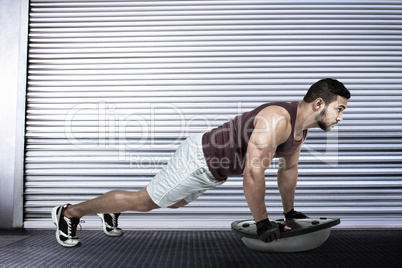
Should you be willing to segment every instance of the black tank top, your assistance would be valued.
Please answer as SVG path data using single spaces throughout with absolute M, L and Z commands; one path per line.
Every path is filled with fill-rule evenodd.
M 282 107 L 286 109 L 290 115 L 292 128 L 289 138 L 283 143 L 278 146 L 275 153 L 275 157 L 282 157 L 290 154 L 296 150 L 307 137 L 307 129 L 303 133 L 303 138 L 299 141 L 294 141 L 294 130 L 297 112 L 298 102 L 286 103 L 288 102 L 277 102 L 264 104 L 251 111 L 245 113 L 236 117 L 232 120 L 204 134 L 202 138 L 203 151 L 209 169 L 217 180 L 224 180 L 229 176 L 242 174 L 245 166 L 245 159 L 248 143 L 254 128 L 254 120 L 257 114 L 266 107 L 274 105 Z

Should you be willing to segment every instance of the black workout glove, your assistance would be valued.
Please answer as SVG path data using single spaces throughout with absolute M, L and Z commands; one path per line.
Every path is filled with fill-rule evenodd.
M 292 210 L 288 211 L 290 212 L 284 213 L 284 215 L 286 219 L 286 220 L 297 219 L 305 219 L 309 217 L 307 216 L 301 212 L 298 212 L 293 209 Z
M 262 241 L 266 243 L 279 239 L 281 237 L 280 230 L 282 229 L 283 232 L 284 226 L 275 222 L 270 222 L 267 218 L 263 220 L 256 223 L 257 227 L 257 233 Z

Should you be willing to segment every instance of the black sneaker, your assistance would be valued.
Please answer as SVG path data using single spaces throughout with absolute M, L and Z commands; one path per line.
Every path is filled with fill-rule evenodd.
M 105 213 L 107 214 L 98 213 L 97 215 L 101 218 L 102 222 L 103 228 L 104 233 L 109 236 L 120 236 L 124 233 L 123 232 L 119 227 L 118 229 L 118 218 L 120 215 L 120 213 Z
M 293 209 L 286 213 L 283 213 L 286 219 L 286 220 L 299 219 L 308 219 L 309 217 L 304 214 L 304 213 L 296 211 Z
M 81 244 L 80 238 L 76 237 L 76 233 L 77 225 L 79 224 L 80 220 L 76 218 L 69 218 L 64 215 L 64 210 L 71 204 L 67 204 L 63 206 L 58 206 L 53 208 L 51 213 L 53 222 L 56 226 L 56 238 L 59 244 L 65 247 L 73 247 Z

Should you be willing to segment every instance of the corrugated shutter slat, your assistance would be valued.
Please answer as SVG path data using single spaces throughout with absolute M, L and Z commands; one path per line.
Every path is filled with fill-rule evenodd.
M 180 142 L 191 134 L 206 131 L 265 102 L 301 100 L 310 85 L 321 78 L 334 77 L 345 83 L 353 95 L 344 116 L 344 120 L 335 132 L 311 131 L 301 153 L 298 188 L 296 192 L 296 208 L 312 216 L 340 217 L 347 226 L 369 226 L 380 222 L 384 217 L 397 224 L 402 218 L 402 10 L 402 1 L 282 1 L 96 1 L 30 0 L 29 56 L 26 131 L 26 153 L 25 228 L 53 227 L 49 215 L 52 206 L 69 202 L 80 202 L 114 189 L 139 190 L 147 184 L 156 172 L 165 165 Z M 222 186 L 208 192 L 187 207 L 176 210 L 160 209 L 147 214 L 127 213 L 122 217 L 122 228 L 229 228 L 231 221 L 251 217 L 243 195 L 241 177 L 232 177 Z M 267 172 L 267 207 L 272 218 L 281 217 L 282 208 L 275 177 L 277 160 Z M 92 216 L 87 216 L 87 227 L 99 226 Z

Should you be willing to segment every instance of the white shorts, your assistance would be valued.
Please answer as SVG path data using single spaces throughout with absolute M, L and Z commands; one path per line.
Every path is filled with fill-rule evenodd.
M 189 137 L 181 144 L 165 168 L 164 168 L 157 174 L 155 176 L 147 186 L 146 189 L 154 203 L 161 207 L 168 207 L 184 199 L 185 201 L 189 203 L 195 200 L 207 190 L 223 184 L 226 181 L 220 181 L 216 180 L 209 170 L 206 162 L 202 148 L 202 139 L 203 133 Z

